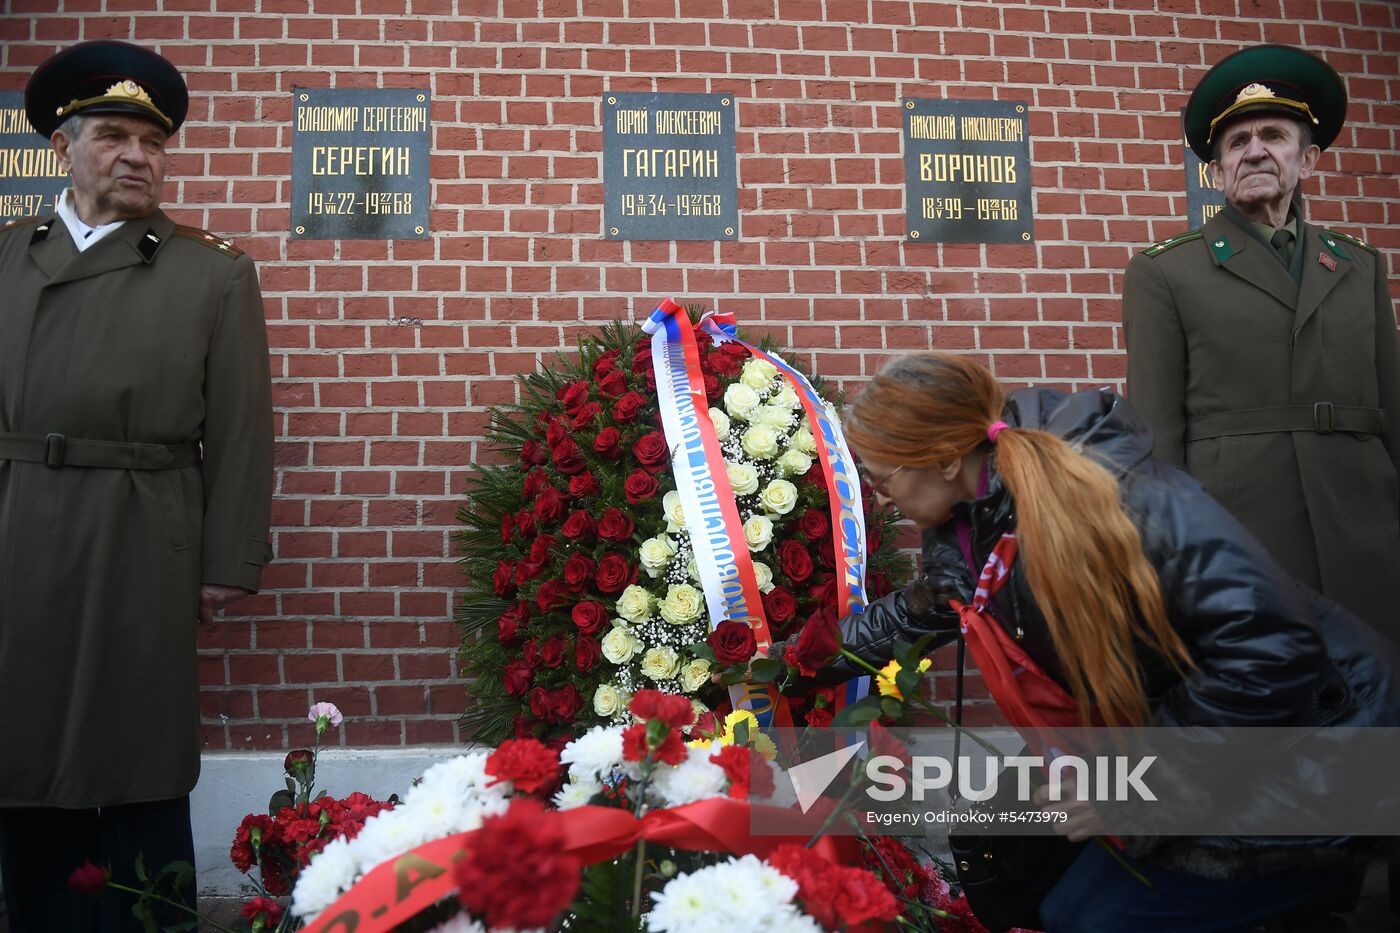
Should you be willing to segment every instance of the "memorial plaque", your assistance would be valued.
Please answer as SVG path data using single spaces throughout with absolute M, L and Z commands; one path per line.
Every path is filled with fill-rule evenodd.
M 607 239 L 668 240 L 732 240 L 738 238 L 737 180 L 735 129 L 736 100 L 729 94 L 611 93 L 604 96 L 602 109 L 604 149 L 605 233 Z
M 19 91 L 2 91 L 0 95 L 0 225 L 15 219 L 55 212 L 58 198 L 69 185 L 69 176 L 61 169 L 49 142 L 33 130 L 24 112 L 23 93 Z
M 1033 240 L 1033 207 L 1027 106 L 1019 102 L 905 98 L 903 109 L 903 134 L 908 239 L 918 242 L 983 243 L 1029 242 Z
M 430 179 L 430 128 L 428 91 L 412 89 L 329 89 L 297 88 L 294 93 L 291 229 L 292 239 L 419 239 L 429 237 Z
M 1187 204 L 1187 229 L 1197 229 L 1221 210 L 1225 202 L 1224 194 L 1215 188 L 1213 174 L 1209 164 L 1201 161 L 1185 140 L 1183 107 L 1183 143 Z

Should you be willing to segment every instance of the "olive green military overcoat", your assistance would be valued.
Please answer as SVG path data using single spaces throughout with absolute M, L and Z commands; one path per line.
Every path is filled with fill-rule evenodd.
M 1396 324 L 1382 257 L 1359 242 L 1304 223 L 1300 242 L 1302 272 L 1299 284 L 1266 245 L 1220 214 L 1197 232 L 1170 240 L 1134 257 L 1128 267 L 1122 303 L 1129 357 L 1128 398 L 1155 430 L 1155 455 L 1187 469 L 1268 548 L 1286 569 L 1400 642 L 1400 493 L 1396 485 L 1400 458 L 1400 384 Z
M 0 233 L 0 750 L 0 806 L 92 807 L 179 797 L 193 788 L 199 772 L 199 703 L 195 649 L 201 583 L 257 588 L 267 560 L 272 466 L 272 422 L 265 324 L 254 264 L 236 248 L 158 213 L 123 225 L 80 254 L 62 220 L 51 216 L 13 224 Z M 184 451 L 189 465 L 166 469 L 81 466 L 68 461 L 145 451 L 144 466 L 166 459 L 160 448 L 137 448 L 137 443 Z M 44 438 L 42 462 L 35 462 L 25 438 Z

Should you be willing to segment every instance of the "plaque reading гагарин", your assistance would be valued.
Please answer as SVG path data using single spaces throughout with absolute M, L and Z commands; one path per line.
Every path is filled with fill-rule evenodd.
M 69 185 L 69 175 L 61 168 L 49 142 L 35 132 L 25 115 L 22 91 L 2 91 L 0 95 L 0 224 L 19 218 L 54 213 L 58 198 Z
M 1027 107 L 1019 102 L 906 98 L 903 103 L 903 136 L 906 197 L 907 237 L 915 242 L 988 243 L 1029 242 L 1033 240 L 1033 208 Z
M 292 239 L 421 239 L 429 236 L 430 180 L 430 128 L 428 91 L 413 89 L 324 89 L 298 88 L 294 92 L 291 228 Z
M 731 94 L 609 93 L 603 99 L 605 230 L 606 239 L 671 240 L 732 240 L 738 237 L 735 101 Z

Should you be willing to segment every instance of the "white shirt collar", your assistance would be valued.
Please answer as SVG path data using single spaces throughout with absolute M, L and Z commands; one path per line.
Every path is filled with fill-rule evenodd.
M 125 221 L 120 220 L 94 227 L 87 224 L 79 218 L 73 205 L 73 189 L 70 187 L 64 191 L 57 205 L 57 213 L 68 229 L 78 251 L 82 252 L 122 225 Z

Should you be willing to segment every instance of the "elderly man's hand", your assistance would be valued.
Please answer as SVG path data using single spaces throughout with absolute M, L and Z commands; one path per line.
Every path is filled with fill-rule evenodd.
M 239 587 L 232 587 L 210 584 L 201 585 L 200 597 L 199 618 L 202 623 L 211 623 L 216 612 L 222 610 L 227 604 L 236 599 L 249 594 L 249 591 Z

